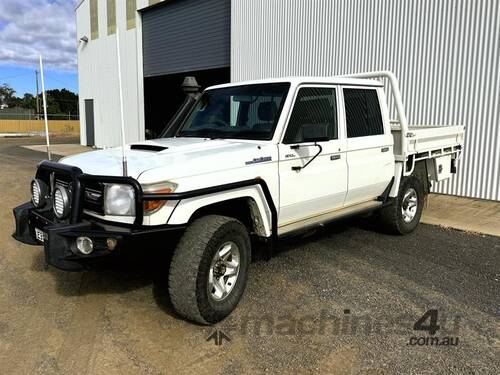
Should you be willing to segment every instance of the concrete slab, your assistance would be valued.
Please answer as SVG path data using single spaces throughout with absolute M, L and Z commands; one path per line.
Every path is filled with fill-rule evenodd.
M 55 144 L 51 146 L 51 152 L 57 155 L 66 156 L 94 150 L 90 147 L 84 146 L 77 144 Z M 46 145 L 25 145 L 21 147 L 23 147 L 34 151 L 41 152 L 46 152 Z
M 30 137 L 35 135 L 24 133 L 0 133 L 0 138 L 13 138 Z
M 499 202 L 437 194 L 429 194 L 428 205 L 424 210 L 422 217 L 422 222 L 466 231 L 498 236 L 500 236 L 500 202 Z

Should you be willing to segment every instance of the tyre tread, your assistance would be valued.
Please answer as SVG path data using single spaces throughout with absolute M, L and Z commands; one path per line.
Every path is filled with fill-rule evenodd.
M 223 226 L 232 221 L 239 222 L 234 218 L 216 215 L 207 215 L 196 220 L 188 226 L 178 245 L 172 258 L 169 275 L 169 292 L 172 303 L 177 313 L 185 318 L 204 325 L 209 324 L 203 316 L 198 303 L 197 294 L 197 279 L 199 267 L 205 250 L 214 234 Z
M 400 202 L 407 186 L 410 185 L 416 189 L 420 200 L 418 205 L 423 205 L 423 196 L 424 198 L 423 188 L 420 180 L 413 176 L 404 177 L 401 181 L 399 189 L 398 196 L 394 198 L 390 198 L 390 204 L 380 210 L 379 215 L 382 227 L 388 232 L 392 234 L 398 234 L 402 235 L 410 232 L 415 228 L 409 230 L 403 225 L 400 213 Z M 422 208 L 419 207 L 420 212 L 418 218 L 418 222 L 420 218 Z

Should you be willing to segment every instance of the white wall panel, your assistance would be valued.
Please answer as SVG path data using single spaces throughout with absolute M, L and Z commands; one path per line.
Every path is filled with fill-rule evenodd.
M 466 124 L 466 139 L 463 157 L 459 165 L 459 172 L 451 181 L 436 185 L 435 190 L 439 192 L 487 199 L 500 200 L 500 21 L 500 2 L 496 0 L 403 0 L 399 1 L 383 0 L 232 0 L 231 45 L 231 81 L 291 75 L 332 75 L 371 70 L 392 70 L 399 78 L 408 119 L 413 124 Z
M 77 39 L 87 35 L 89 43 L 78 43 L 78 67 L 80 107 L 81 144 L 86 144 L 84 99 L 94 99 L 95 143 L 97 147 L 106 147 L 117 146 L 121 144 L 120 131 L 120 115 L 116 44 L 116 34 L 108 36 L 107 25 L 106 0 L 98 0 L 99 37 L 92 41 L 90 37 L 90 19 L 89 0 L 81 2 L 76 10 L 77 32 Z M 138 39 L 140 31 L 140 19 L 137 17 L 136 28 L 127 31 L 126 24 L 126 1 L 116 1 L 116 16 L 117 24 L 120 34 L 120 44 L 125 124 L 126 128 L 126 141 L 131 142 L 144 139 L 144 128 L 141 60 L 138 56 Z M 138 5 L 142 5 L 143 1 L 138 1 Z

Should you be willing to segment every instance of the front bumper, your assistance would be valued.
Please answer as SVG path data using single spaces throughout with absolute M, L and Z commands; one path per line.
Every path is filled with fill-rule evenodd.
M 17 240 L 26 244 L 35 245 L 43 245 L 46 263 L 60 269 L 68 271 L 78 271 L 87 268 L 91 260 L 108 256 L 120 251 L 128 244 L 133 242 L 137 239 L 142 242 L 149 241 L 165 240 L 167 235 L 173 237 L 181 233 L 185 226 L 160 226 L 156 227 L 136 226 L 127 227 L 107 224 L 90 219 L 85 219 L 78 223 L 59 223 L 54 220 L 51 210 L 37 210 L 32 203 L 28 202 L 13 209 L 16 227 L 13 237 Z M 94 245 L 94 251 L 88 255 L 84 255 L 76 249 L 76 239 L 81 236 L 89 237 Z M 117 246 L 112 250 L 108 249 L 107 238 L 113 238 L 117 240 Z M 36 237 L 35 228 L 43 232 L 43 242 Z

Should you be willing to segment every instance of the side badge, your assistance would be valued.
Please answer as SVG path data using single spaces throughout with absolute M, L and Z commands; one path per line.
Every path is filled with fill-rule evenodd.
M 254 159 L 250 161 L 246 161 L 245 164 L 248 165 L 265 162 L 273 160 L 271 156 L 267 156 L 265 157 L 254 158 Z

